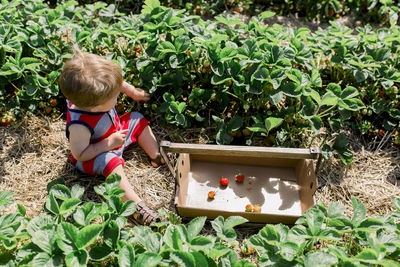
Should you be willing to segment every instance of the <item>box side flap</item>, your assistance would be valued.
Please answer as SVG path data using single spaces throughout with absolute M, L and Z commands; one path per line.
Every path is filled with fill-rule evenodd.
M 269 158 L 273 157 L 277 158 L 294 159 L 317 159 L 320 150 L 316 148 L 307 149 L 295 148 L 264 147 L 248 146 L 218 145 L 200 144 L 174 143 L 163 141 L 161 145 L 165 151 L 170 152 L 178 153 L 201 154 L 224 155 L 228 154 L 234 156 L 249 156 L 265 158 Z
M 186 202 L 188 187 L 188 181 L 189 181 L 188 177 L 190 169 L 190 155 L 188 154 L 183 153 L 179 155 L 179 156 L 176 163 L 177 167 L 176 176 L 176 180 L 178 184 L 179 188 L 178 192 L 177 193 L 179 197 L 175 202 L 178 202 L 175 204 L 184 205 Z
M 317 188 L 317 182 L 314 168 L 312 160 L 303 160 L 298 163 L 296 170 L 296 174 L 298 178 L 299 193 L 301 205 L 301 208 L 303 213 L 308 210 L 311 206 L 315 204 L 313 196 Z

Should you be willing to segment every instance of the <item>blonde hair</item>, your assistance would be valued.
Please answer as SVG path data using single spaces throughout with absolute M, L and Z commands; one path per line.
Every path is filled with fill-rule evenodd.
M 122 69 L 118 64 L 94 54 L 83 52 L 75 48 L 72 58 L 65 63 L 59 81 L 60 88 L 65 97 L 78 107 L 93 107 L 104 103 L 120 91 L 123 82 Z

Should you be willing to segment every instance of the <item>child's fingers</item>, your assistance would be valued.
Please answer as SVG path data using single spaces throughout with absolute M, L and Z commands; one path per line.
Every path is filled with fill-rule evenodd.
M 123 129 L 125 130 L 120 130 L 119 133 L 124 134 L 126 135 L 129 130 L 130 129 Z

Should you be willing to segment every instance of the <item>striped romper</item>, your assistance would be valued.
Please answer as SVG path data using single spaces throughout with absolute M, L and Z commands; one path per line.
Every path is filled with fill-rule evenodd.
M 80 124 L 86 126 L 91 133 L 90 143 L 96 143 L 106 138 L 115 132 L 122 130 L 129 129 L 126 135 L 125 143 L 121 146 L 110 151 L 102 153 L 90 160 L 86 161 L 77 161 L 71 153 L 72 162 L 79 171 L 91 175 L 103 175 L 106 177 L 120 164 L 124 165 L 124 160 L 122 156 L 124 149 L 136 141 L 145 127 L 149 124 L 148 120 L 144 118 L 142 114 L 138 112 L 129 112 L 119 117 L 115 109 L 114 108 L 107 112 L 89 112 L 70 108 L 72 104 L 69 100 L 67 103 L 67 111 L 66 134 L 69 141 L 69 126 L 73 124 Z

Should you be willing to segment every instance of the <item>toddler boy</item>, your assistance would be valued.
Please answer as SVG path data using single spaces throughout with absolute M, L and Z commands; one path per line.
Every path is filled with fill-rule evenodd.
M 149 121 L 144 118 L 142 114 L 133 111 L 118 117 L 115 107 L 120 91 L 136 101 L 147 101 L 150 97 L 148 93 L 123 81 L 122 70 L 118 64 L 94 54 L 84 52 L 77 50 L 71 59 L 66 62 L 61 74 L 59 84 L 61 91 L 67 99 L 67 115 L 66 134 L 70 144 L 72 162 L 78 170 L 86 174 L 107 176 L 113 173 L 119 174 L 121 178 L 120 188 L 125 189 L 124 201 L 133 200 L 137 206 L 134 218 L 138 223 L 148 225 L 159 220 L 159 216 L 145 204 L 135 192 L 128 180 L 123 170 L 124 162 L 122 155 L 124 149 L 133 143 L 137 142 L 151 159 L 151 163 L 155 168 L 164 162 L 160 156 L 158 143 L 149 125 Z

